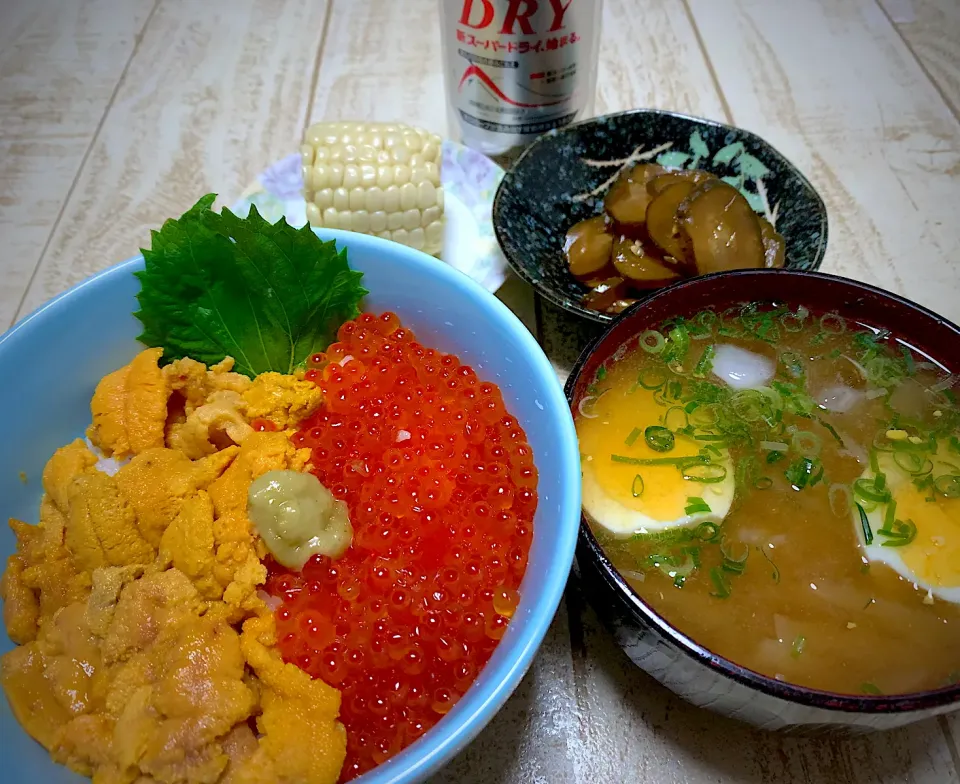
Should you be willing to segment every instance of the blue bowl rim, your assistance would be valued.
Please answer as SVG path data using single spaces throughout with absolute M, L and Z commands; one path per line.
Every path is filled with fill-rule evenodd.
M 532 663 L 559 606 L 575 554 L 578 526 L 572 524 L 558 534 L 559 557 L 555 568 L 550 568 L 539 582 L 541 598 L 530 608 L 528 618 L 512 643 L 515 651 L 498 680 L 488 680 L 480 692 L 475 682 L 455 706 L 470 705 L 472 709 L 452 722 L 450 713 L 404 751 L 356 780 L 368 784 L 410 784 L 424 780 L 438 771 L 468 745 L 492 719 L 515 690 Z M 547 357 L 530 332 L 507 306 L 468 276 L 426 254 L 381 238 L 344 231 L 313 229 L 322 239 L 336 240 L 339 247 L 364 246 L 386 257 L 399 254 L 424 274 L 439 276 L 486 303 L 496 316 L 509 325 L 544 383 L 544 407 L 569 413 L 563 390 Z M 18 339 L 32 321 L 42 318 L 53 318 L 79 290 L 104 285 L 111 277 L 132 274 L 143 267 L 143 255 L 138 255 L 107 268 L 75 284 L 18 321 L 0 336 L 0 352 L 6 343 Z M 569 460 L 559 484 L 561 495 L 558 504 L 561 508 L 579 509 L 580 473 L 579 460 Z M 565 416 L 553 424 L 565 431 L 560 440 L 576 445 L 577 441 L 572 416 Z
M 525 269 L 508 250 L 503 239 L 507 234 L 498 218 L 501 195 L 513 187 L 512 182 L 525 158 L 540 146 L 577 129 L 615 118 L 634 116 L 655 116 L 676 118 L 741 134 L 776 158 L 795 175 L 803 187 L 814 197 L 820 219 L 821 242 L 816 256 L 809 270 L 791 270 L 796 271 L 817 271 L 824 259 L 829 239 L 829 223 L 827 209 L 822 197 L 805 174 L 775 147 L 757 134 L 741 127 L 710 119 L 668 110 L 635 108 L 584 119 L 548 132 L 535 139 L 518 157 L 506 172 L 498 187 L 493 200 L 492 219 L 495 235 L 501 250 L 512 270 L 522 279 L 553 304 L 577 316 L 603 324 L 612 324 L 621 314 L 615 315 L 592 310 L 570 302 L 566 297 L 559 295 L 549 286 L 527 274 Z M 644 295 L 640 302 L 645 301 L 658 292 L 685 281 L 679 281 Z
M 627 582 L 608 558 L 582 513 L 576 559 L 588 558 L 605 581 L 627 605 L 631 613 L 656 634 L 702 666 L 767 695 L 800 705 L 843 713 L 876 714 L 916 713 L 954 704 L 960 708 L 960 683 L 920 692 L 894 695 L 850 695 L 801 686 L 769 677 L 734 662 L 712 651 L 677 629 L 652 608 Z M 643 308 L 660 295 L 676 296 L 676 290 L 695 285 L 709 285 L 711 280 L 741 277 L 744 290 L 749 290 L 750 279 L 758 275 L 811 278 L 844 284 L 852 290 L 871 294 L 910 309 L 928 319 L 954 332 L 960 341 L 960 327 L 944 317 L 904 297 L 847 277 L 814 271 L 777 269 L 751 269 L 726 271 L 692 278 L 662 289 L 646 300 L 637 303 L 626 310 L 582 351 L 563 388 L 572 411 L 574 391 L 580 376 L 595 352 L 618 324 L 642 315 Z

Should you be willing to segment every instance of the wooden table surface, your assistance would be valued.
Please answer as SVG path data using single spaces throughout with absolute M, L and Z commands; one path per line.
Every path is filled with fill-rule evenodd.
M 180 214 L 205 192 L 216 191 L 227 204 L 270 163 L 295 150 L 305 124 L 320 119 L 398 119 L 446 131 L 436 0 L 0 0 L 0 323 L 5 327 L 72 283 L 135 253 L 164 218 Z M 597 112 L 650 106 L 700 115 L 746 127 L 771 141 L 808 175 L 828 203 L 831 239 L 823 269 L 884 286 L 960 321 L 960 1 L 944 0 L 605 0 Z M 686 705 L 631 666 L 571 587 L 530 673 L 505 707 L 469 749 L 436 778 L 443 782 L 797 782 L 960 782 L 960 719 L 933 720 L 887 734 L 847 739 L 809 740 L 760 733 Z M 586 335 L 514 280 L 501 293 L 537 334 L 562 375 Z

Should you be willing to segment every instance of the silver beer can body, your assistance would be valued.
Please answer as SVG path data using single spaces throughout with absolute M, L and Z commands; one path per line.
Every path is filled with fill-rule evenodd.
M 602 0 L 440 0 L 444 76 L 451 135 L 465 144 L 495 158 L 513 157 L 541 133 L 593 115 L 596 87 Z

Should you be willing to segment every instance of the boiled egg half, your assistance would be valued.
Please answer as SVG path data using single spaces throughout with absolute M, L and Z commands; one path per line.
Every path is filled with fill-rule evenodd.
M 912 452 L 878 452 L 876 465 L 884 476 L 883 487 L 876 488 L 876 472 L 868 468 L 860 478 L 866 498 L 854 487 L 854 498 L 866 514 L 866 526 L 855 506 L 853 511 L 854 523 L 867 559 L 872 562 L 885 564 L 932 597 L 960 604 L 960 498 L 946 496 L 938 489 L 953 483 L 956 472 L 956 456 L 947 455 L 947 447 L 941 443 L 934 454 L 916 458 Z
M 583 400 L 576 422 L 581 454 L 583 508 L 593 521 L 615 537 L 659 532 L 680 527 L 694 527 L 704 522 L 721 523 L 729 511 L 735 492 L 732 460 L 726 450 L 715 449 L 709 455 L 709 467 L 705 467 L 701 453 L 704 443 L 682 435 L 664 432 L 665 417 L 669 409 L 656 400 L 651 390 L 614 385 L 612 389 L 596 398 Z M 661 428 L 653 441 L 661 450 L 647 442 L 647 427 Z M 661 452 L 665 440 L 669 443 L 673 446 Z

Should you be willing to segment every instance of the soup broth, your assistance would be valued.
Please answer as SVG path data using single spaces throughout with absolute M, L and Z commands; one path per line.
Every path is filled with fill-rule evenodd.
M 750 305 L 721 313 L 706 311 L 647 332 L 604 365 L 580 402 L 576 417 L 584 480 L 584 507 L 593 532 L 616 567 L 645 601 L 675 627 L 706 648 L 738 664 L 780 680 L 839 693 L 909 693 L 955 683 L 960 665 L 960 416 L 951 387 L 953 378 L 942 368 L 889 333 L 845 321 L 840 315 Z

